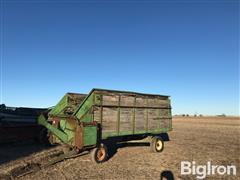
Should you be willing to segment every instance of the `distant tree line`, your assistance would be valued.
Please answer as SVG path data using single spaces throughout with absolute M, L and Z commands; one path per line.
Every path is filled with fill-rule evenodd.
M 192 115 L 186 114 L 176 114 L 173 116 L 180 117 L 202 117 L 205 115 L 201 114 L 196 114 Z M 216 115 L 218 117 L 226 117 L 227 115 L 223 113 L 224 114 Z

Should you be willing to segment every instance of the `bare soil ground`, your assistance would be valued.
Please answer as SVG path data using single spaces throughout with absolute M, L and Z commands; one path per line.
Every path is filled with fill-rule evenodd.
M 223 176 L 217 175 L 211 176 L 207 176 L 207 179 L 240 179 L 240 119 L 235 117 L 173 117 L 173 131 L 169 133 L 170 141 L 165 142 L 165 150 L 161 153 L 150 153 L 150 148 L 148 143 L 138 142 L 130 143 L 121 145 L 109 160 L 105 163 L 96 165 L 91 162 L 89 154 L 79 157 L 73 159 L 69 159 L 51 166 L 21 177 L 15 179 L 33 179 L 37 180 L 44 179 L 58 180 L 79 179 L 160 179 L 162 173 L 172 173 L 175 179 L 196 179 L 196 176 L 190 175 L 180 175 L 180 165 L 181 161 L 194 161 L 200 165 L 206 165 L 208 161 L 215 165 L 235 165 L 237 168 L 237 176 Z M 30 143 L 20 144 L 11 145 L 0 145 L 0 175 L 0 179 L 11 179 L 7 174 L 13 174 L 12 179 L 17 171 L 22 169 L 37 163 L 51 156 L 51 154 L 58 153 L 60 147 L 59 146 L 48 149 L 44 149 L 39 145 Z

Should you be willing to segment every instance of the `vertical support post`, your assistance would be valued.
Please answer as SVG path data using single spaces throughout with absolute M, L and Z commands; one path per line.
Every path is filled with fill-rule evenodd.
M 161 129 L 161 120 L 160 115 L 161 117 L 160 113 L 161 109 L 158 109 L 157 114 L 158 112 L 157 120 L 158 118 L 158 129 Z
M 119 95 L 118 102 L 118 116 L 117 121 L 118 119 L 117 126 L 117 133 L 119 136 L 120 130 L 120 107 L 121 95 Z
M 100 119 L 101 125 L 102 127 L 103 115 L 103 96 L 101 93 L 100 98 Z
M 91 114 L 91 118 L 93 122 L 95 120 L 94 117 L 95 119 L 94 115 L 95 107 L 94 109 L 95 105 L 96 101 L 95 102 L 96 95 L 94 92 L 93 97 L 93 104 L 90 110 Z
M 147 108 L 145 110 L 146 115 L 145 116 L 145 120 L 146 132 L 148 132 L 148 122 L 149 124 L 148 119 L 148 99 L 145 99 L 146 106 Z
M 136 105 L 136 95 L 134 98 L 134 107 L 132 112 L 132 116 L 133 130 L 133 135 L 135 132 L 135 119 L 136 115 L 135 117 L 136 109 L 135 111 L 136 107 L 135 109 Z
M 172 129 L 172 116 L 171 107 L 170 103 L 171 103 L 169 99 L 169 105 L 168 114 L 169 118 L 168 116 L 170 123 L 169 124 L 169 128 Z

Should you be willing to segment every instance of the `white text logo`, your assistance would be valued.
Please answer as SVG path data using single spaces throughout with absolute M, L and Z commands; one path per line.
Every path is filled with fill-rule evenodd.
M 232 165 L 225 166 L 223 165 L 212 165 L 210 161 L 205 165 L 196 165 L 196 163 L 195 161 L 191 162 L 187 161 L 182 161 L 181 164 L 181 175 L 196 175 L 197 180 L 198 179 L 203 179 L 207 177 L 205 176 L 216 175 L 236 175 L 236 166 Z

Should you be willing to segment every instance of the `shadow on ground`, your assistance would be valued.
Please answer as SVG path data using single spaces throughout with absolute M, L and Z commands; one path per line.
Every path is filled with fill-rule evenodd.
M 49 149 L 51 147 L 49 146 L 43 145 L 34 141 L 26 141 L 22 142 L 18 142 L 4 143 L 0 144 L 0 165 L 11 161 L 20 158 L 28 156 L 31 154 L 41 151 L 45 149 Z
M 148 146 L 150 146 L 150 142 L 122 142 L 120 143 L 115 144 L 115 143 L 108 144 L 108 157 L 109 159 L 113 157 L 117 152 L 119 148 L 130 147 Z M 160 135 L 164 142 L 166 141 L 170 141 L 169 137 L 167 133 L 164 133 Z
M 119 148 L 130 147 L 145 146 L 150 146 L 150 143 L 148 142 L 123 142 L 123 143 L 108 145 L 108 157 L 109 159 L 113 157 L 117 152 Z
M 35 141 L 27 140 L 29 141 L 16 142 L 0 144 L 0 165 L 17 159 L 28 156 L 34 153 L 40 152 L 40 151 L 48 149 L 54 146 L 44 145 Z M 114 143 L 108 144 L 108 153 L 109 159 L 113 157 L 117 152 L 118 149 L 120 148 L 129 147 L 146 146 L 150 146 L 150 143 L 148 142 L 123 142 L 119 143 Z M 162 139 L 165 141 L 169 141 L 169 138 L 167 134 L 161 134 Z

